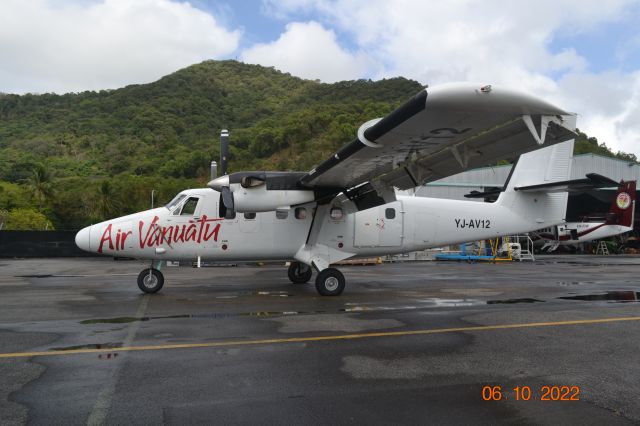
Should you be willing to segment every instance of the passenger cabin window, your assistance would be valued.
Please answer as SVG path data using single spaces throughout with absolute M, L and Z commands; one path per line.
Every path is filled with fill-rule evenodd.
M 332 220 L 338 220 L 342 219 L 343 215 L 343 211 L 341 208 L 337 207 L 333 207 L 330 211 L 330 216 Z
M 236 217 L 236 213 L 234 210 L 228 209 L 227 209 L 225 213 L 225 219 L 235 219 Z
M 195 197 L 190 197 L 184 204 L 182 207 L 180 214 L 182 216 L 189 216 L 194 214 L 197 206 L 198 202 L 199 199 Z
M 280 211 L 281 210 L 276 210 L 275 214 L 277 219 L 287 219 L 288 215 L 288 211 L 284 210 Z
M 254 212 L 245 212 L 244 215 L 244 219 L 251 220 L 255 219 L 256 217 L 256 213 Z
M 388 219 L 394 219 L 396 215 L 395 209 L 393 208 L 386 208 L 385 211 L 385 218 Z
M 306 208 L 302 207 L 299 207 L 295 209 L 295 218 L 298 219 L 306 219 L 307 213 L 307 212 Z

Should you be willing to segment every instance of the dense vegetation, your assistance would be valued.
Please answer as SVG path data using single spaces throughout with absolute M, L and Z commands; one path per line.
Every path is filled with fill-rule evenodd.
M 273 69 L 231 61 L 207 61 L 176 72 L 150 84 L 129 86 L 116 90 L 67 94 L 19 95 L 0 94 L 0 223 L 5 222 L 5 229 L 76 229 L 86 224 L 150 207 L 150 191 L 155 190 L 156 205 L 165 202 L 181 189 L 201 186 L 208 180 L 210 160 L 219 158 L 218 134 L 223 127 L 231 130 L 231 171 L 252 169 L 307 170 L 354 137 L 357 127 L 366 120 L 384 115 L 421 89 L 420 83 L 401 78 L 378 81 L 359 80 L 327 84 L 296 78 Z M 582 134 L 576 145 L 576 153 L 589 152 L 612 156 L 610 149 Z M 635 156 L 618 152 L 619 157 L 635 161 Z

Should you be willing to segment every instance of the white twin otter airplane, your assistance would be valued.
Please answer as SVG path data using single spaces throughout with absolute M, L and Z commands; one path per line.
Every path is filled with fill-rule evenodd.
M 84 228 L 76 235 L 76 243 L 83 250 L 113 256 L 125 256 L 151 260 L 151 267 L 142 271 L 138 277 L 138 286 L 145 293 L 155 293 L 163 287 L 164 279 L 159 267 L 166 260 L 211 260 L 222 261 L 273 260 L 292 261 L 287 274 L 293 283 L 306 283 L 311 279 L 313 269 L 317 270 L 316 289 L 322 296 L 340 295 L 345 287 L 344 275 L 331 265 L 344 259 L 401 253 L 531 231 L 564 223 L 568 192 L 550 192 L 537 186 L 569 179 L 576 116 L 532 95 L 494 86 L 458 82 L 425 89 L 384 118 L 368 121 L 359 128 L 356 138 L 309 172 L 240 172 L 222 176 L 209 182 L 207 188 L 184 190 L 165 206 L 114 219 Z M 496 203 L 426 198 L 396 195 L 395 189 L 410 189 L 473 168 L 489 165 L 503 159 L 513 159 L 523 153 Z

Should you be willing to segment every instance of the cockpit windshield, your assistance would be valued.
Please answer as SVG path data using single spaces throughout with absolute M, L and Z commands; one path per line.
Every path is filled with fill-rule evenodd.
M 164 206 L 167 208 L 170 210 L 171 210 L 181 202 L 186 196 L 186 194 L 182 193 L 180 193 L 174 197 L 174 199 Z

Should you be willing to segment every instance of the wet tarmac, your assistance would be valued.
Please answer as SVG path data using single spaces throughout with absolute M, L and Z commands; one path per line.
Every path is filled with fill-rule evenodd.
M 348 282 L 343 296 L 330 298 L 318 296 L 313 285 L 289 284 L 285 266 L 275 265 L 222 268 L 165 268 L 165 287 L 157 295 L 142 295 L 134 280 L 146 263 L 106 259 L 0 260 L 0 424 L 498 424 L 640 424 L 640 306 L 639 257 L 546 256 L 533 263 L 508 264 L 429 262 L 340 267 Z

